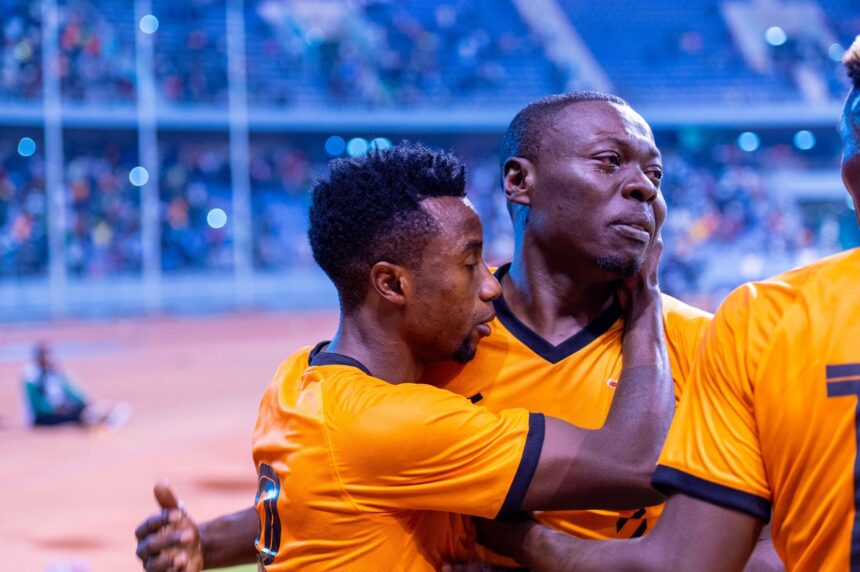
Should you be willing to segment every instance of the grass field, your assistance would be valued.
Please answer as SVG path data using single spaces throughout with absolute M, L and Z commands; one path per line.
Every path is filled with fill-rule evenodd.
M 203 519 L 251 504 L 256 482 L 249 449 L 258 402 L 278 363 L 297 347 L 332 336 L 337 316 L 329 314 L 287 315 L 252 315 L 212 318 L 167 318 L 5 327 L 0 330 L 0 499 L 5 511 L 0 523 L 0 569 L 18 572 L 44 571 L 59 563 L 79 560 L 95 572 L 133 571 L 142 569 L 134 554 L 136 524 L 156 509 L 150 487 L 159 478 L 169 478 L 196 518 Z M 35 340 L 48 340 L 66 371 L 98 398 L 129 401 L 135 412 L 121 431 L 110 433 L 67 428 L 34 430 L 23 427 L 20 420 L 20 373 Z M 242 572 L 257 570 L 252 566 L 233 569 Z

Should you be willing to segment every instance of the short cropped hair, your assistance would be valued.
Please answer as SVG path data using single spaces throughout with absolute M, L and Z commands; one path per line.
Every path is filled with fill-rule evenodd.
M 383 261 L 415 267 L 420 264 L 424 248 L 438 230 L 438 224 L 421 205 L 424 199 L 444 196 L 465 197 L 466 167 L 451 153 L 434 151 L 420 144 L 403 142 L 387 149 L 374 149 L 357 158 L 335 160 L 330 163 L 328 176 L 318 181 L 312 191 L 308 235 L 314 258 L 336 286 L 340 298 L 341 310 L 345 315 L 357 309 L 366 297 L 369 284 L 368 274 L 375 263 Z
M 855 88 L 860 89 L 860 35 L 858 35 L 851 46 L 847 50 L 843 57 L 843 64 L 845 65 L 848 75 L 851 79 Z
M 620 97 L 605 93 L 592 91 L 580 91 L 553 95 L 534 101 L 519 111 L 509 125 L 504 135 L 500 152 L 500 166 L 502 170 L 508 159 L 515 156 L 524 158 L 534 162 L 538 161 L 541 140 L 545 131 L 550 127 L 562 110 L 571 105 L 584 102 L 597 101 L 604 101 L 630 107 L 628 103 Z

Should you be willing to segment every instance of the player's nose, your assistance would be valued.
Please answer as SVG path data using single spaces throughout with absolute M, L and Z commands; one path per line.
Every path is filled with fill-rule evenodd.
M 499 297 L 502 293 L 501 286 L 499 282 L 486 265 L 482 263 L 483 273 L 480 294 L 481 301 L 490 301 Z
M 623 195 L 627 198 L 643 202 L 652 202 L 657 198 L 659 190 L 644 171 L 640 167 L 635 167 L 630 170 L 630 174 L 622 189 Z

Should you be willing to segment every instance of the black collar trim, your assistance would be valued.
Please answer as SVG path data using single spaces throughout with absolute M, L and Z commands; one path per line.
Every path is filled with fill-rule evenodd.
M 341 354 L 323 351 L 324 346 L 325 348 L 331 342 L 327 340 L 319 343 L 311 350 L 309 357 L 309 365 L 313 366 L 334 365 L 344 365 L 358 368 L 368 376 L 373 376 L 370 372 L 362 363 L 355 359 Z
M 557 345 L 553 345 L 522 322 L 512 313 L 503 296 L 494 300 L 494 306 L 498 319 L 511 333 L 515 337 L 532 351 L 545 360 L 554 364 L 574 354 L 588 345 L 609 330 L 612 326 L 621 316 L 621 309 L 616 300 L 611 305 L 582 329 Z M 500 282 L 510 269 L 510 262 L 498 268 L 495 275 Z

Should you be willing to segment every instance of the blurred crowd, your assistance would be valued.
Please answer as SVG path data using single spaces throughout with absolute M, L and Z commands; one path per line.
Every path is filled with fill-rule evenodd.
M 250 103 L 277 106 L 427 107 L 453 103 L 469 105 L 516 105 L 565 88 L 569 79 L 551 61 L 511 0 L 451 0 L 443 3 L 420 0 L 247 0 L 244 4 L 247 91 Z M 714 101 L 722 97 L 780 101 L 840 97 L 845 85 L 832 72 L 838 65 L 839 40 L 846 44 L 857 32 L 860 22 L 849 0 L 819 0 L 823 21 L 816 36 L 793 31 L 784 43 L 771 49 L 767 57 L 772 64 L 757 70 L 742 58 L 713 1 L 688 2 L 681 11 L 671 1 L 652 6 L 628 1 L 620 9 L 631 15 L 623 28 L 615 30 L 611 15 L 599 4 L 565 0 L 559 2 L 573 29 L 577 30 L 615 86 L 635 103 L 659 102 L 668 97 L 691 102 Z M 62 97 L 69 102 L 133 106 L 136 94 L 135 38 L 139 28 L 130 4 L 104 0 L 58 0 L 58 45 Z M 158 99 L 165 104 L 200 106 L 226 105 L 228 97 L 227 16 L 223 0 L 151 1 L 158 24 L 152 30 L 154 80 Z M 0 99 L 35 101 L 42 95 L 41 3 L 0 0 L 3 49 L 0 59 Z M 645 18 L 646 11 L 660 13 L 662 18 Z
M 344 103 L 372 106 L 422 104 L 466 99 L 476 94 L 492 101 L 523 100 L 531 95 L 559 90 L 553 67 L 545 60 L 541 47 L 522 24 L 512 4 L 499 4 L 485 0 L 439 4 L 413 0 L 394 2 L 387 0 L 317 4 L 311 1 L 258 0 L 245 3 L 248 94 L 252 103 L 283 104 L 323 104 Z M 70 0 L 58 2 L 61 97 L 70 102 L 109 104 L 134 104 L 135 92 L 135 21 L 129 5 L 102 0 Z M 169 104 L 226 104 L 228 87 L 225 3 L 212 0 L 181 2 L 153 0 L 153 12 L 160 22 L 153 37 L 155 82 L 158 97 Z M 0 57 L 0 99 L 38 100 L 42 95 L 41 3 L 0 0 L 0 14 L 4 48 Z M 506 69 L 535 70 L 523 87 L 522 76 L 508 77 Z
M 773 186 L 773 169 L 806 169 L 829 160 L 823 156 L 816 162 L 781 145 L 746 154 L 729 142 L 691 151 L 680 144 L 663 144 L 665 171 L 664 190 L 670 213 L 664 231 L 666 246 L 663 269 L 664 289 L 688 297 L 729 288 L 741 281 L 758 278 L 860 242 L 849 207 L 844 201 L 803 204 Z M 89 134 L 68 147 L 84 150 L 67 157 L 65 169 L 66 265 L 72 276 L 94 278 L 141 271 L 141 190 L 130 183 L 129 171 L 135 166 L 136 147 L 133 139 L 114 138 L 97 142 Z M 174 133 L 160 137 L 160 201 L 161 262 L 164 272 L 228 271 L 233 265 L 231 174 L 227 138 Z M 260 272 L 308 267 L 313 264 L 305 237 L 309 189 L 315 178 L 325 172 L 327 157 L 320 142 L 313 146 L 284 141 L 282 137 L 252 138 L 250 165 L 254 267 Z M 43 160 L 38 154 L 25 158 L 9 147 L 0 145 L 0 277 L 43 275 L 47 267 L 47 203 Z M 472 141 L 462 136 L 455 141 L 430 143 L 442 147 L 453 147 L 469 165 L 468 192 L 484 220 L 489 262 L 503 262 L 513 247 L 510 223 L 499 186 L 498 160 L 486 137 Z
M 567 85 L 511 1 L 483 0 L 327 0 L 245 0 L 248 105 L 320 110 L 344 106 L 441 110 L 457 104 L 508 110 Z M 803 151 L 788 145 L 763 145 L 753 153 L 739 150 L 735 133 L 717 133 L 708 141 L 690 141 L 681 130 L 664 135 L 665 193 L 670 207 L 663 278 L 665 290 L 684 296 L 720 292 L 740 281 L 757 278 L 860 242 L 848 205 L 833 198 L 802 202 L 780 188 L 773 175 L 779 170 L 803 172 L 813 168 L 837 172 L 833 145 Z M 622 5 L 629 17 L 617 34 L 604 33 L 620 23 L 603 5 L 575 0 L 562 0 L 564 14 L 619 90 L 634 101 L 730 101 L 738 90 L 778 101 L 799 100 L 806 84 L 798 68 L 816 69 L 831 82 L 818 91 L 832 99 L 844 91 L 831 41 L 854 37 L 860 25 L 852 0 L 816 0 L 826 23 L 815 37 L 792 32 L 768 54 L 775 65 L 769 73 L 747 67 L 711 0 L 679 4 L 665 1 L 647 9 L 665 16 L 657 20 L 635 17 L 644 4 L 630 0 Z M 143 262 L 141 190 L 132 183 L 139 156 L 135 134 L 94 122 L 89 128 L 66 129 L 62 212 L 66 267 L 74 278 L 140 274 Z M 233 200 L 229 150 L 226 133 L 160 132 L 159 139 L 159 200 L 160 260 L 164 273 L 231 271 L 233 264 Z M 259 272 L 305 267 L 313 263 L 304 236 L 309 187 L 330 159 L 322 135 L 256 134 L 251 135 L 250 163 L 253 263 Z M 142 32 L 130 4 L 103 0 L 57 0 L 60 89 L 65 103 L 95 109 L 135 105 L 137 95 L 135 37 Z M 228 20 L 223 0 L 152 0 L 153 77 L 159 105 L 224 109 L 228 98 Z M 48 264 L 48 203 L 42 141 L 23 154 L 17 146 L 21 136 L 33 137 L 32 131 L 9 127 L 0 141 L 0 278 L 45 275 Z M 43 92 L 41 3 L 0 0 L 0 100 L 41 107 Z M 495 138 L 456 133 L 429 144 L 454 149 L 469 165 L 469 193 L 484 218 L 490 262 L 504 261 L 512 247 L 510 224 L 500 190 Z

